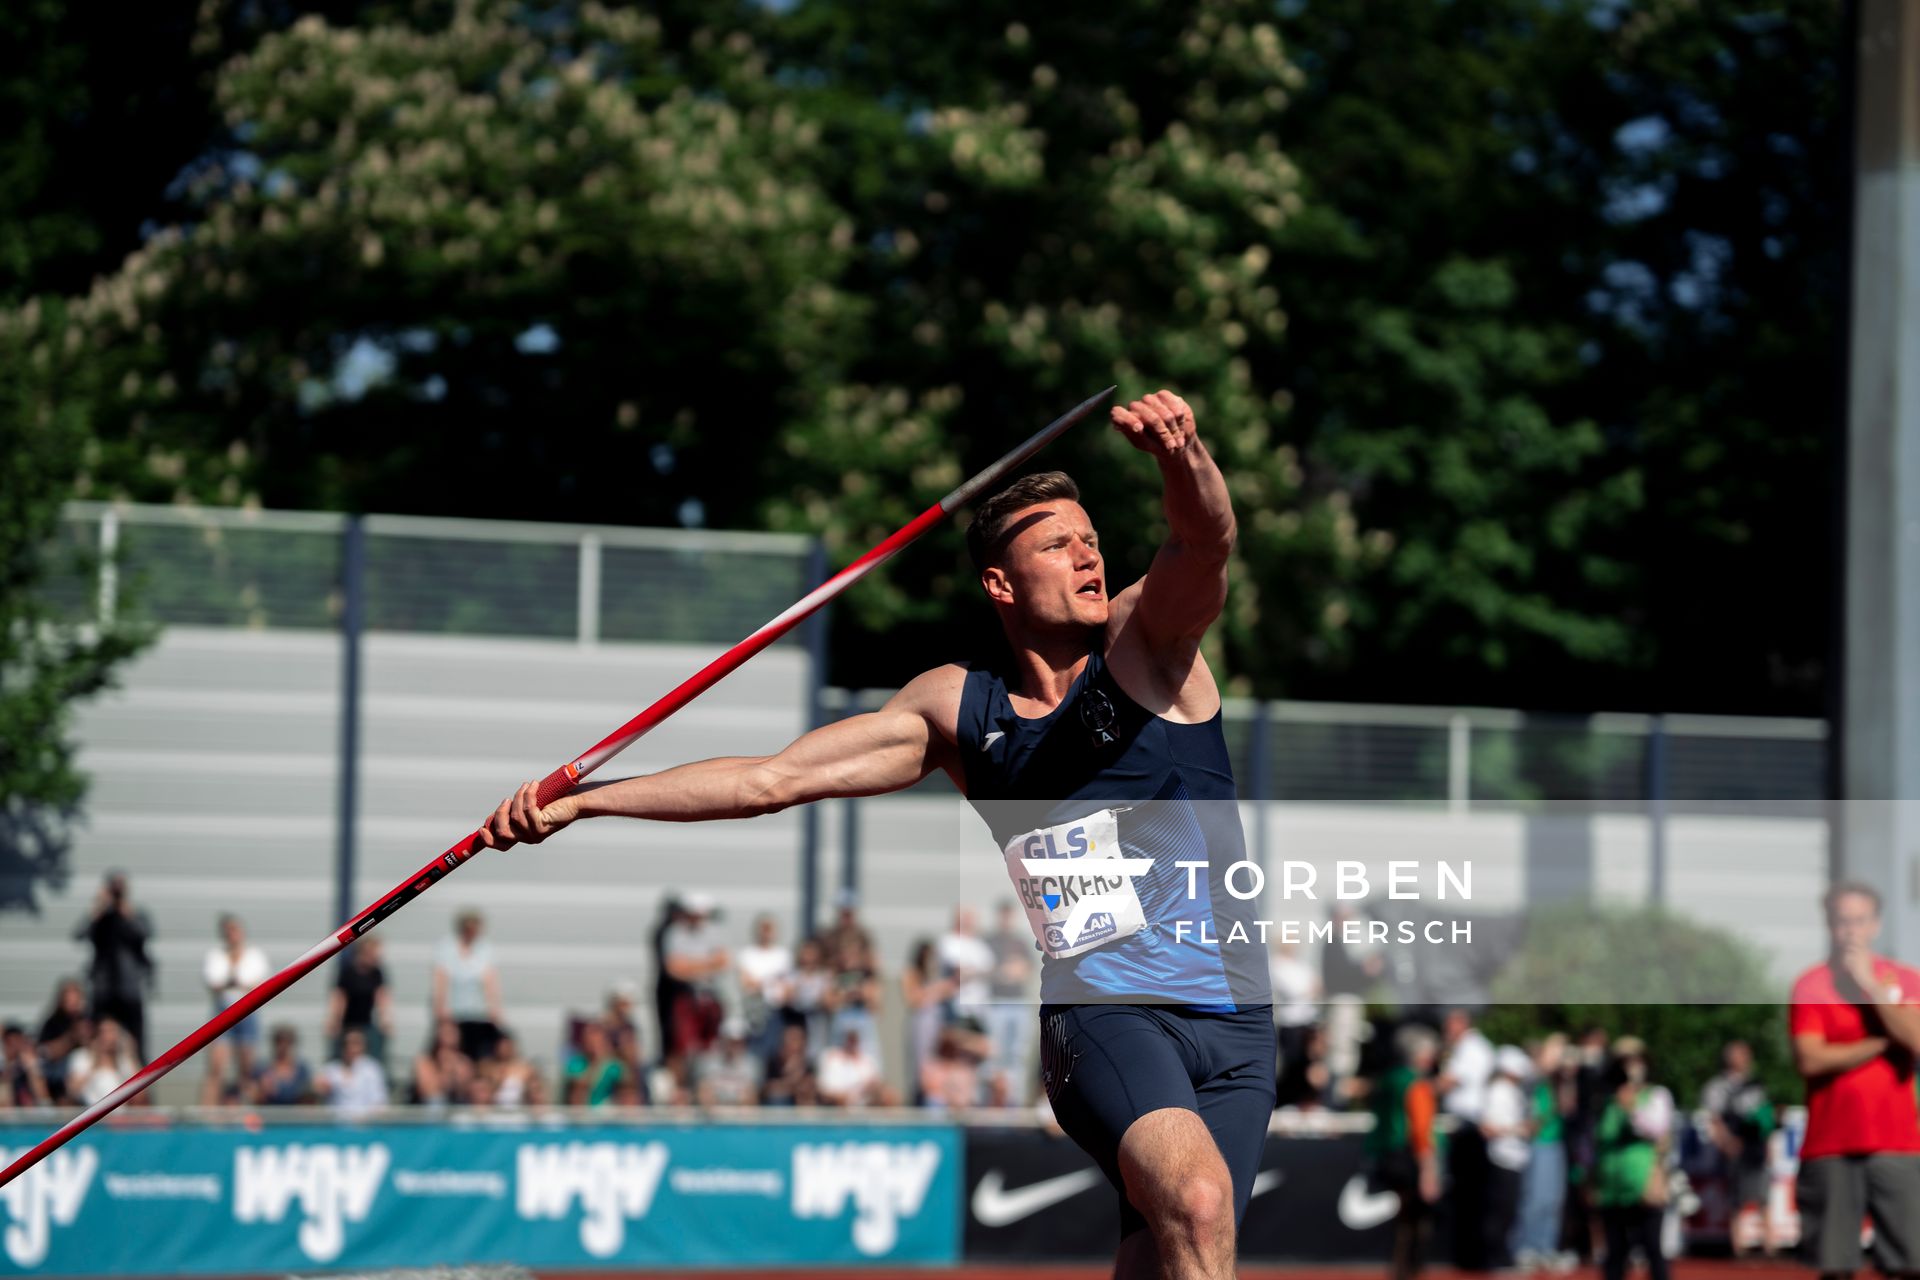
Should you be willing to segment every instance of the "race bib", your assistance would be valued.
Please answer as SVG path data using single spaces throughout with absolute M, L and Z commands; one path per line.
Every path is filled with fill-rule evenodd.
M 1066 959 L 1141 930 L 1145 925 L 1144 912 L 1131 878 L 1151 870 L 1152 860 L 1123 858 L 1116 816 L 1125 809 L 1108 809 L 1053 827 L 1028 832 L 1008 842 L 1003 851 L 1006 868 L 1041 951 L 1050 958 Z

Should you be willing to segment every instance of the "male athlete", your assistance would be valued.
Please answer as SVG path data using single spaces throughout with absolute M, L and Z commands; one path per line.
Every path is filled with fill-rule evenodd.
M 943 768 L 995 831 L 1042 954 L 1042 1073 L 1058 1122 L 1098 1163 L 1119 1192 L 1122 1227 L 1115 1276 L 1210 1280 L 1234 1275 L 1236 1227 L 1248 1201 L 1275 1096 L 1275 1043 L 1263 940 L 1245 937 L 1247 903 L 1227 892 L 1226 868 L 1245 857 L 1217 687 L 1199 648 L 1202 635 L 1223 608 L 1235 523 L 1224 478 L 1200 441 L 1189 405 L 1165 390 L 1111 410 L 1112 425 L 1160 466 L 1168 535 L 1144 577 L 1110 599 L 1094 528 L 1072 481 L 1059 471 L 1026 476 L 979 505 L 967 541 L 1011 649 L 1010 664 L 945 665 L 919 675 L 879 710 L 818 728 L 772 756 L 711 759 L 621 781 L 592 783 L 540 810 L 531 781 L 502 803 L 479 830 L 488 848 L 539 842 L 577 818 L 612 816 L 687 821 L 753 816 L 816 800 L 896 792 Z M 1100 858 L 1152 859 L 1141 875 L 1099 875 Z M 1035 877 L 1025 862 L 1037 853 L 1087 874 Z M 1091 892 L 1100 911 L 1072 909 Z

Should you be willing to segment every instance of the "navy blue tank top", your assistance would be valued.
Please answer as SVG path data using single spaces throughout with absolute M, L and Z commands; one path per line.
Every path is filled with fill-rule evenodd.
M 1229 867 L 1246 857 L 1235 785 L 1220 714 L 1199 725 L 1172 722 L 1143 709 L 1121 688 L 1097 650 L 1060 705 L 1044 717 L 1017 716 L 1000 673 L 981 665 L 967 672 L 956 731 L 968 797 L 1001 846 L 1026 833 L 1067 824 L 1104 809 L 1116 809 L 1122 856 L 1154 860 L 1150 872 L 1130 878 L 1146 923 L 1138 931 L 1064 958 L 1043 953 L 1041 997 L 1045 1003 L 1131 1002 L 1177 1004 L 1212 1012 L 1230 1012 L 1272 1003 L 1267 948 L 1257 922 L 1257 903 L 1233 897 L 1223 883 Z M 1246 893 L 1252 883 L 1244 868 L 1232 883 Z M 1179 868 L 1179 861 L 1206 863 L 1204 868 Z

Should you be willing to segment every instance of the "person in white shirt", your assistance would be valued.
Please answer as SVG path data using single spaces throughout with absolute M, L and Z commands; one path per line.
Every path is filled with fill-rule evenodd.
M 1446 1015 L 1443 1030 L 1445 1049 L 1436 1085 L 1442 1111 L 1456 1118 L 1458 1124 L 1447 1147 L 1454 1222 L 1484 1224 L 1487 1217 L 1490 1168 L 1486 1140 L 1480 1128 L 1488 1084 L 1493 1074 L 1496 1056 L 1491 1042 L 1478 1030 L 1469 1011 L 1455 1008 Z M 1453 1264 L 1463 1271 L 1489 1270 L 1488 1234 L 1481 1230 L 1457 1230 L 1453 1237 Z
M 862 1045 L 860 1028 L 850 1024 L 844 1029 L 841 1040 L 822 1051 L 816 1070 L 816 1087 L 821 1103 L 839 1106 L 896 1105 L 898 1100 L 881 1078 L 878 1060 Z
M 985 1010 L 990 998 L 990 982 L 995 966 L 994 950 L 977 933 L 976 915 L 972 907 L 956 906 L 951 930 L 941 937 L 937 945 L 937 955 L 944 972 L 957 983 L 953 1013 L 955 1017 L 972 1017 L 984 1023 Z
M 316 1081 L 316 1094 L 343 1116 L 361 1115 L 388 1106 L 389 1092 L 385 1075 L 377 1063 L 367 1055 L 365 1033 L 353 1029 L 342 1036 L 341 1057 L 323 1065 Z
M 130 1037 L 116 1020 L 110 1017 L 102 1017 L 97 1024 L 90 1042 L 74 1050 L 66 1062 L 66 1086 L 70 1095 L 86 1105 L 97 1103 L 135 1074 L 140 1065 Z
M 748 1032 L 748 1043 L 758 1058 L 769 1058 L 777 1046 L 783 1022 L 779 1012 L 787 1005 L 794 958 L 791 949 L 777 941 L 777 923 L 771 915 L 762 914 L 755 919 L 752 944 L 740 950 L 735 961 L 735 975 Z
M 461 1051 L 476 1063 L 489 1059 L 505 1022 L 499 979 L 490 945 L 482 939 L 483 919 L 477 910 L 465 909 L 456 916 L 454 936 L 442 939 L 436 951 L 432 983 L 432 1013 L 435 1021 L 451 1018 L 460 1027 Z
M 1301 956 L 1299 942 L 1284 940 L 1276 933 L 1270 952 L 1269 967 L 1273 990 L 1273 1004 L 1282 1074 L 1305 1057 L 1311 1031 L 1319 1016 L 1318 1002 L 1323 987 L 1315 967 Z
M 1487 1145 L 1488 1169 L 1487 1211 L 1483 1222 L 1488 1260 L 1498 1269 L 1514 1265 L 1508 1244 L 1519 1205 L 1523 1175 L 1531 1155 L 1529 1109 L 1525 1085 L 1531 1074 L 1531 1058 L 1517 1046 L 1505 1045 L 1496 1052 L 1494 1072 L 1484 1093 L 1480 1128 Z
M 272 975 L 265 952 L 248 942 L 243 924 L 233 914 L 222 914 L 217 922 L 221 942 L 206 953 L 203 964 L 203 981 L 211 996 L 213 1012 L 219 1014 Z M 246 1017 L 210 1046 L 207 1073 L 201 1089 L 201 1105 L 212 1106 L 240 1098 L 253 1077 L 260 1029 L 257 1014 Z M 238 1056 L 238 1075 L 229 1084 L 229 1070 Z

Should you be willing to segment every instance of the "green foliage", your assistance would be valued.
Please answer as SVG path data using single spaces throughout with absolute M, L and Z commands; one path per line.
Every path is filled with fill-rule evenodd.
M 1309 492 L 1298 452 L 1277 423 L 1287 395 L 1277 373 L 1288 318 L 1270 242 L 1301 209 L 1296 168 L 1279 142 L 1282 116 L 1300 83 L 1265 4 L 1228 0 L 1044 8 L 948 3 L 902 10 L 803 0 L 776 33 L 779 60 L 823 72 L 798 101 L 827 139 L 825 184 L 856 221 L 846 287 L 870 300 L 845 389 L 796 422 L 789 440 L 836 463 L 817 479 L 802 471 L 767 507 L 781 527 L 820 527 L 843 551 L 871 540 L 1003 450 L 1007 440 L 1107 382 L 1125 397 L 1174 386 L 1195 405 L 1203 433 L 1228 476 L 1241 519 L 1236 588 L 1217 636 L 1237 687 L 1246 690 L 1338 628 L 1340 588 L 1382 549 L 1362 539 L 1340 492 Z M 1119 582 L 1139 575 L 1161 535 L 1157 476 L 1117 436 L 1095 425 L 1061 442 L 1044 461 L 1079 478 Z M 861 624 L 889 638 L 854 648 L 856 669 L 906 673 L 900 656 L 952 650 L 954 623 L 978 592 L 950 534 L 947 566 L 877 583 L 854 604 Z
M 1394 553 L 1355 588 L 1351 637 L 1324 662 L 1287 669 L 1303 695 L 1579 707 L 1607 705 L 1818 713 L 1827 547 L 1822 477 L 1840 377 L 1832 333 L 1843 300 L 1845 155 L 1837 60 L 1845 44 L 1844 7 L 1823 0 L 1567 5 L 1548 0 L 1316 0 L 1284 6 L 1283 35 L 1307 78 L 1284 133 L 1306 204 L 1275 245 L 1291 303 L 1293 421 L 1303 455 L 1353 495 L 1359 524 L 1390 536 Z
M 1658 908 L 1622 908 L 1579 904 L 1546 909 L 1531 916 L 1521 947 L 1495 981 L 1483 1030 L 1496 1041 L 1516 1043 L 1552 1030 L 1577 1035 L 1590 1026 L 1604 1026 L 1613 1037 L 1630 1033 L 1647 1041 L 1657 1082 L 1669 1085 L 1682 1105 L 1692 1105 L 1705 1081 L 1720 1069 L 1720 1050 L 1731 1039 L 1745 1039 L 1754 1050 L 1756 1071 L 1776 1101 L 1799 1100 L 1802 1085 L 1792 1068 L 1786 1027 L 1785 992 L 1770 981 L 1763 956 L 1739 938 Z
M 213 118 L 191 45 L 198 0 L 157 0 L 117 7 L 106 23 L 96 7 L 59 0 L 14 0 L 0 8 L 0 302 L 18 301 L 37 294 L 78 292 L 95 273 L 110 272 L 139 241 L 142 224 L 169 216 L 166 187 L 208 142 Z
M 1181 389 L 1230 477 L 1242 525 L 1234 594 L 1212 643 L 1235 691 L 1353 698 L 1812 711 L 1822 649 L 1820 475 L 1841 270 L 1838 98 L 1841 9 L 1826 0 L 1568 5 L 1555 0 L 1192 0 L 1091 5 L 665 3 L 642 11 L 574 0 L 421 0 L 313 6 L 206 5 L 187 44 L 171 6 L 157 48 L 183 92 L 145 149 L 184 174 L 168 196 L 146 160 L 146 199 L 73 199 L 62 155 L 92 153 L 72 122 L 101 109 L 107 40 L 52 0 L 0 19 L 18 51 L 0 95 L 27 113 L 0 170 L 0 273 L 24 261 L 114 262 L 131 208 L 160 227 L 65 309 L 20 314 L 49 379 L 84 377 L 93 388 L 81 492 L 154 499 L 818 531 L 845 560 L 1092 388 Z M 867 578 L 840 613 L 837 678 L 886 685 L 963 646 L 982 616 L 955 530 L 942 531 L 908 574 Z M 1092 425 L 1047 456 L 1082 478 L 1121 581 L 1142 570 L 1160 533 L 1153 469 Z
M 0 317 L 0 455 L 9 459 L 8 482 L 0 488 L 0 907 L 33 906 L 35 886 L 63 884 L 72 823 L 78 816 L 86 789 L 68 736 L 71 704 L 108 686 L 114 666 L 136 651 L 147 637 L 142 627 L 124 624 L 98 629 L 58 603 L 48 587 L 52 579 L 88 568 L 87 556 L 58 550 L 58 515 L 86 441 L 86 388 L 80 383 L 48 383 L 43 372 L 50 359 L 45 345 L 23 338 L 23 323 Z

